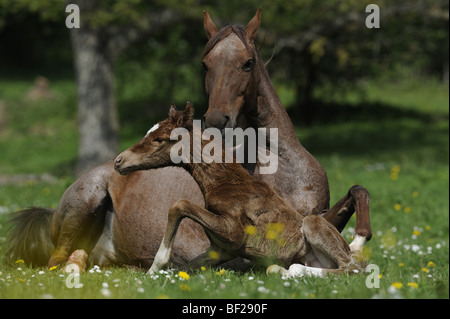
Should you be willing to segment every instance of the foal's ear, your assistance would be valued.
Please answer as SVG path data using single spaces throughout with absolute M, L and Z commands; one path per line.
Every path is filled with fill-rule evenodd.
M 255 15 L 248 24 L 245 29 L 247 35 L 251 43 L 252 41 L 252 44 L 256 36 L 256 34 L 260 25 L 261 19 L 261 8 L 258 8 L 258 9 Z
M 203 11 L 204 15 L 204 27 L 206 34 L 209 40 L 214 34 L 218 33 L 218 29 L 214 22 L 212 20 L 209 14 L 206 10 Z
M 193 123 L 194 110 L 192 106 L 191 102 L 188 101 L 186 104 L 186 107 L 183 113 L 183 126 L 189 130 L 192 129 Z
M 176 120 L 176 107 L 174 103 L 172 101 L 169 111 L 169 118 L 173 119 L 171 120 Z

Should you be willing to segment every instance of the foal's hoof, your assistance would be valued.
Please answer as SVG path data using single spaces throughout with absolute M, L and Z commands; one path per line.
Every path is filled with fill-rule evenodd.
M 267 275 L 274 274 L 279 274 L 283 276 L 286 276 L 288 273 L 288 271 L 284 268 L 278 265 L 274 264 L 275 265 L 271 265 L 267 268 L 266 273 Z

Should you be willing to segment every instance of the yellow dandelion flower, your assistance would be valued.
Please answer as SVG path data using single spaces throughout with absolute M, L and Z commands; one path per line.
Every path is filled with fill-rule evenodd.
M 169 296 L 165 294 L 164 294 L 157 296 L 156 299 L 169 299 Z
M 255 226 L 251 225 L 247 225 L 246 227 L 245 225 L 244 232 L 249 235 L 253 235 L 256 234 L 257 230 Z
M 191 289 L 189 285 L 185 284 L 180 284 L 179 287 L 181 290 L 186 291 L 191 291 Z
M 426 230 L 430 230 L 431 228 L 431 226 L 430 225 L 426 225 L 425 228 Z
M 414 230 L 413 233 L 413 235 L 418 236 L 422 235 L 420 234 L 422 233 L 418 230 Z
M 178 275 L 179 277 L 185 280 L 189 280 L 190 278 L 190 277 L 186 272 L 180 271 L 179 270 Z
M 219 253 L 213 250 L 211 250 L 208 254 L 211 259 L 215 260 L 219 259 L 220 255 Z
M 417 198 L 419 196 L 419 192 L 418 191 L 414 191 L 413 193 L 412 191 L 412 197 Z
M 406 265 L 402 262 L 401 262 L 399 263 L 398 264 L 399 267 L 403 267 Z
M 220 276 L 221 276 L 225 274 L 226 272 L 226 270 L 225 269 L 221 269 L 217 272 L 215 273 Z
M 401 204 L 398 203 L 394 205 L 394 210 L 399 211 L 403 208 L 402 207 Z
M 278 238 L 279 235 L 283 232 L 284 228 L 284 224 L 280 223 L 268 223 L 266 227 L 266 238 L 270 240 L 274 240 Z
M 433 261 L 429 261 L 427 264 L 427 267 L 431 268 L 435 267 L 435 263 Z
M 391 173 L 396 173 L 398 174 L 401 170 L 401 169 L 400 165 L 396 165 L 391 168 Z
M 201 271 L 206 271 L 206 267 L 205 266 L 201 266 L 200 270 L 201 268 Z
M 270 240 L 274 240 L 276 239 L 278 234 L 273 230 L 268 230 L 266 231 L 266 235 L 265 237 Z
M 398 173 L 392 173 L 390 174 L 390 178 L 392 181 L 396 181 L 398 178 Z
M 280 223 L 270 223 L 267 225 L 267 229 L 273 230 L 280 233 L 284 230 L 284 224 Z
M 49 268 L 50 271 L 54 270 L 59 266 L 55 265 L 57 266 L 53 266 Z
M 415 282 L 408 282 L 407 285 L 408 286 L 413 288 L 416 289 L 418 288 L 418 284 Z
M 395 282 L 390 285 L 397 289 L 401 289 L 403 286 L 404 285 L 400 282 Z
M 408 206 L 404 208 L 404 212 L 408 214 L 409 213 L 411 213 L 412 209 L 411 211 L 411 207 Z
M 23 263 L 24 263 L 24 260 L 22 259 L 17 260 L 15 262 L 16 264 Z
M 422 267 L 421 270 L 423 272 L 428 273 L 429 271 L 430 270 L 424 267 Z

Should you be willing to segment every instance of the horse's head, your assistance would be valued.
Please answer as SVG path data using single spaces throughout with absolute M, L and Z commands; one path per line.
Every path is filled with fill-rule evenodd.
M 137 143 L 117 156 L 114 162 L 114 169 L 124 176 L 133 171 L 169 166 L 173 164 L 170 155 L 170 151 L 172 147 L 177 141 L 170 138 L 172 130 L 179 128 L 184 128 L 190 131 L 193 126 L 193 117 L 194 111 L 190 102 L 188 102 L 184 111 L 177 111 L 174 104 L 171 105 L 168 119 L 162 121 L 153 126 L 147 133 L 142 140 Z
M 235 128 L 239 119 L 246 113 L 245 107 L 253 104 L 256 98 L 257 84 L 255 78 L 255 67 L 258 57 L 255 49 L 254 40 L 260 24 L 260 8 L 245 28 L 236 26 L 229 26 L 218 30 L 208 13 L 204 10 L 204 28 L 209 39 L 202 56 L 202 64 L 206 72 L 205 88 L 209 99 L 208 109 L 203 119 L 205 128 L 214 127 L 219 129 L 230 128 Z

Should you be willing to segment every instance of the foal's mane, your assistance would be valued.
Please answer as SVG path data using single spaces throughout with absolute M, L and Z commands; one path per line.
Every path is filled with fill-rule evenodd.
M 202 59 L 214 48 L 216 44 L 228 36 L 232 33 L 236 34 L 242 42 L 248 51 L 256 53 L 254 47 L 248 43 L 245 28 L 241 26 L 237 25 L 231 25 L 225 27 L 221 29 L 213 36 L 209 39 L 201 56 Z

